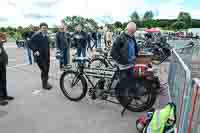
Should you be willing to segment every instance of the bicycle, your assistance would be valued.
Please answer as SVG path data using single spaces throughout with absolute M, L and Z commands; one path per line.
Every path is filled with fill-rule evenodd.
M 120 78 L 121 73 L 123 70 L 116 66 L 115 65 L 115 69 L 111 69 L 91 68 L 86 68 L 84 64 L 79 64 L 78 68 L 76 69 L 65 70 L 62 74 L 60 80 L 60 86 L 61 90 L 65 97 L 66 97 L 70 100 L 76 102 L 82 100 L 86 95 L 88 93 L 92 100 L 98 99 L 105 100 L 116 104 L 120 104 L 124 107 L 123 112 L 127 109 L 134 112 L 142 112 L 147 110 L 151 108 L 154 104 L 156 100 L 156 97 L 159 91 L 160 85 L 157 77 L 152 76 L 148 76 L 144 79 L 145 78 L 137 78 L 133 80 L 130 78 L 123 80 L 133 84 L 129 85 L 131 86 L 122 87 L 124 86 L 122 81 Z M 77 96 L 73 96 L 70 92 L 65 89 L 68 89 L 77 90 L 80 86 L 80 94 Z M 108 100 L 109 97 L 114 97 L 116 98 L 118 102 L 112 101 L 113 100 Z M 93 79 L 90 77 L 97 78 L 98 80 L 95 84 L 93 83 Z M 74 59 L 74 61 L 78 61 L 79 62 L 84 60 L 82 59 Z M 92 86 L 88 89 L 88 83 Z M 132 65 L 131 67 L 126 69 L 132 69 L 133 67 Z M 71 74 L 72 78 L 67 77 Z
M 94 68 L 92 67 L 97 68 L 113 68 L 114 66 L 113 62 L 111 61 L 113 61 L 112 57 L 109 56 L 109 49 L 105 49 L 105 51 L 101 51 L 99 55 L 97 55 L 93 56 L 93 57 L 90 61 L 88 65 L 90 68 Z

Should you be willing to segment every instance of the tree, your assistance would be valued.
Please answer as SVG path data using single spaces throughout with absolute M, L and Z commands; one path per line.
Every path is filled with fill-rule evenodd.
M 130 15 L 131 21 L 134 21 L 135 22 L 140 20 L 140 18 L 137 12 L 135 11 Z
M 0 32 L 6 32 L 6 28 L 2 27 L 0 28 Z
M 172 29 L 176 31 L 183 29 L 186 29 L 187 26 L 185 22 L 181 21 L 176 21 L 178 22 L 173 23 L 171 26 Z
M 144 27 L 150 28 L 154 27 L 158 27 L 158 22 L 155 20 L 148 20 L 144 21 Z
M 74 31 L 75 27 L 79 24 L 83 27 L 84 30 L 89 31 L 97 29 L 98 27 L 97 22 L 96 24 L 95 20 L 81 17 L 79 16 L 71 16 L 73 17 L 68 16 L 64 18 L 64 22 L 66 26 L 67 25 L 69 31 L 72 31 L 70 32 Z
M 144 19 L 143 17 L 144 20 L 149 20 L 153 19 L 154 15 L 152 11 L 146 11 L 144 15 Z
M 185 29 L 186 27 L 186 29 L 191 27 L 192 25 L 192 19 L 190 14 L 186 12 L 180 12 L 177 19 L 179 21 L 185 22 L 186 26 Z
M 114 26 L 114 28 L 122 28 L 123 26 L 121 22 L 117 21 L 113 24 Z

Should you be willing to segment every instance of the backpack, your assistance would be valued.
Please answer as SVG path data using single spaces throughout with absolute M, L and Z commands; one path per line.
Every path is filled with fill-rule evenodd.
M 144 126 L 142 130 L 140 129 L 138 130 L 142 133 L 175 133 L 176 131 L 176 105 L 173 103 L 168 103 L 166 106 L 161 109 L 155 109 L 154 111 L 150 112 L 148 112 L 144 123 L 144 118 L 142 123 Z M 136 124 L 140 124 L 137 120 Z M 139 121 L 141 119 L 140 117 Z

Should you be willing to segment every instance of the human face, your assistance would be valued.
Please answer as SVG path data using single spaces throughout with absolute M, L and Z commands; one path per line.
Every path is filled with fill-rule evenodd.
M 129 28 L 128 31 L 128 35 L 131 37 L 133 37 L 136 31 L 136 29 L 134 28 Z
M 76 29 L 77 32 L 81 32 L 81 26 L 77 26 Z
M 46 26 L 42 26 L 41 28 L 41 32 L 45 33 L 48 32 L 48 27 Z
M 64 32 L 64 27 L 60 27 L 59 30 L 60 32 Z

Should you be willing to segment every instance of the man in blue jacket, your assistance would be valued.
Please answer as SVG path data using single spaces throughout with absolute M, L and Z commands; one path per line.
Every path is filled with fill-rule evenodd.
M 49 90 L 53 87 L 48 83 L 48 76 L 50 64 L 50 49 L 49 45 L 48 30 L 48 25 L 45 23 L 41 23 L 40 26 L 40 31 L 35 33 L 34 34 L 31 38 L 30 43 L 30 47 L 32 50 L 34 54 L 35 59 L 41 71 L 41 75 L 42 85 L 43 89 Z

